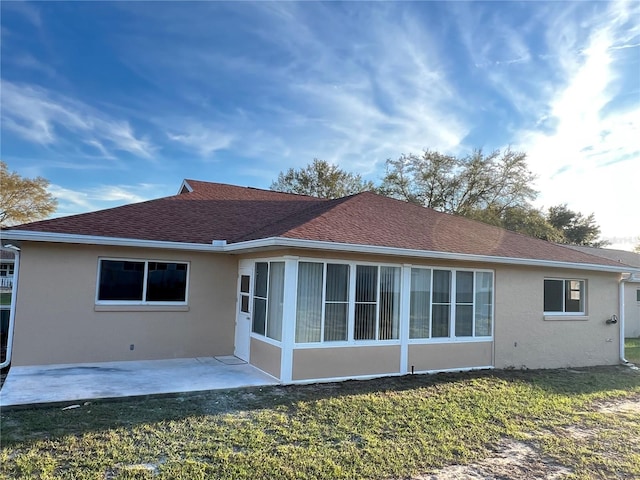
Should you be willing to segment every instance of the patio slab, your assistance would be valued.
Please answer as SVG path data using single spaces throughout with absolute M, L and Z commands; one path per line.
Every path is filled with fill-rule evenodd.
M 57 365 L 12 367 L 0 391 L 0 407 L 24 406 L 90 400 L 225 389 L 253 386 L 274 385 L 280 383 L 275 378 L 238 359 L 232 362 L 230 358 L 225 357 L 223 362 L 211 356 L 185 359 L 92 363 Z

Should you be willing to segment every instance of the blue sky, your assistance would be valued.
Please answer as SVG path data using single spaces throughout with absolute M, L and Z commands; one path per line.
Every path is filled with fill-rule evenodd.
M 60 201 L 59 215 L 77 213 L 176 193 L 183 177 L 266 188 L 280 171 L 322 158 L 377 182 L 383 174 L 386 159 L 430 149 L 463 156 L 478 147 L 488 151 L 508 147 L 527 152 L 530 168 L 538 175 L 539 207 L 565 203 L 584 214 L 594 212 L 605 236 L 617 246 L 629 247 L 640 232 L 640 2 L 377 2 L 373 3 L 77 2 L 1 3 L 1 156 L 11 169 L 27 176 L 42 175 L 51 181 L 51 191 Z

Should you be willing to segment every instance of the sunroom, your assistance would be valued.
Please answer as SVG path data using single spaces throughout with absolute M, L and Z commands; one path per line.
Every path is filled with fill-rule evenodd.
M 494 272 L 488 269 L 324 258 L 284 256 L 240 261 L 238 316 L 236 328 L 236 354 L 284 382 L 362 378 L 386 375 L 491 367 L 493 362 Z

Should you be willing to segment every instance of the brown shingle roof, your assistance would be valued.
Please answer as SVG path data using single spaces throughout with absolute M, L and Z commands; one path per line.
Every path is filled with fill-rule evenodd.
M 212 240 L 225 240 L 232 242 L 256 229 L 326 201 L 311 197 L 222 184 L 187 180 L 193 191 L 159 199 L 88 213 L 30 223 L 14 227 L 19 230 L 163 241 L 210 244 Z
M 417 250 L 605 265 L 620 265 L 613 261 L 461 217 L 442 213 L 426 208 L 367 192 L 335 200 L 326 200 L 305 196 L 213 183 L 187 180 L 193 191 L 155 200 L 90 213 L 26 224 L 14 228 L 22 230 L 178 242 L 210 244 L 212 240 L 226 240 L 230 243 L 274 237 L 390 247 Z

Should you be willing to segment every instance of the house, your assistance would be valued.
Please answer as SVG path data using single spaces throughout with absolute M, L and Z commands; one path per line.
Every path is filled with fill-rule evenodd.
M 624 313 L 624 333 L 625 337 L 630 338 L 640 337 L 640 275 L 624 275 L 622 286 L 623 292 L 620 297 L 623 304 L 622 309 Z M 636 268 L 640 268 L 640 254 L 628 251 L 604 248 L 598 248 L 583 246 L 570 246 L 570 248 L 587 253 L 616 261 Z
M 0 250 L 0 291 L 10 291 L 12 287 L 13 283 L 14 269 L 14 254 L 10 251 L 4 250 Z
M 185 179 L 177 195 L 105 210 L 26 224 L 2 232 L 2 241 L 20 248 L 12 350 L 12 365 L 34 365 L 235 355 L 285 383 L 481 368 L 543 368 L 616 364 L 623 355 L 618 288 L 623 276 L 640 270 L 612 260 L 368 192 L 333 200 Z

